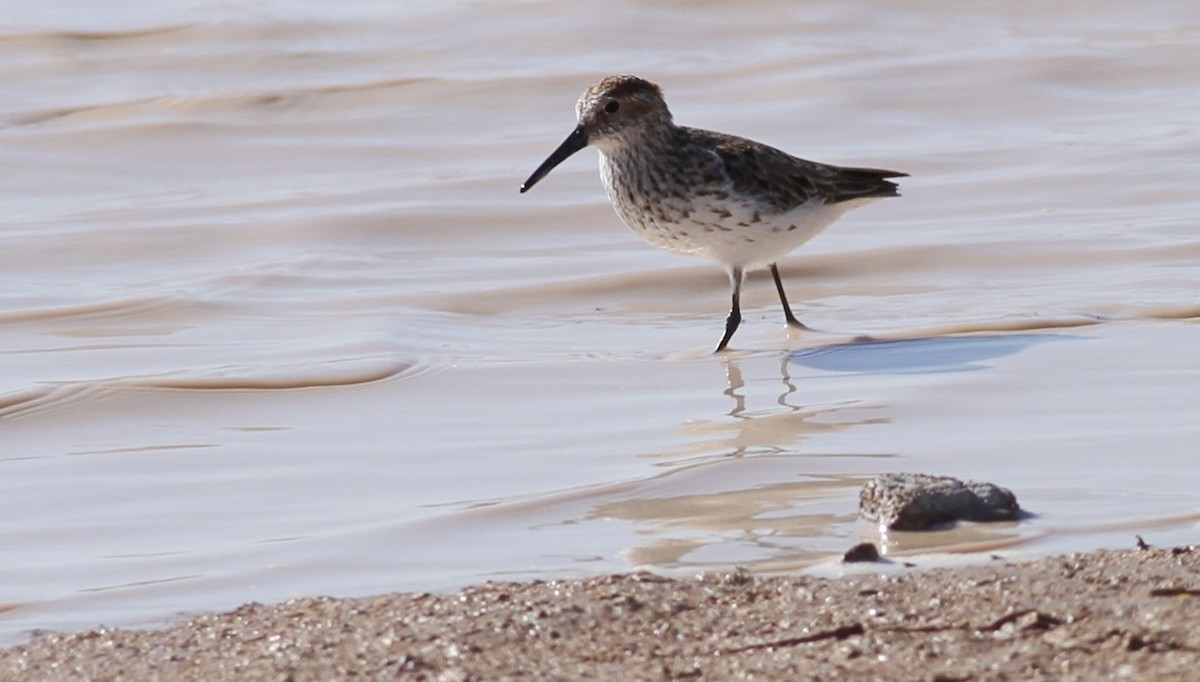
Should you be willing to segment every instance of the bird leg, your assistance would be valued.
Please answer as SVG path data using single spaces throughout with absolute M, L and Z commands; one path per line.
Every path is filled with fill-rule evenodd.
M 729 272 L 732 289 L 732 301 L 731 310 L 726 321 L 726 327 L 724 335 L 714 352 L 719 352 L 725 349 L 732 336 L 737 329 L 741 321 L 740 304 L 740 294 L 744 276 L 742 268 L 734 266 Z
M 782 304 L 787 324 L 800 329 L 807 329 L 807 327 L 796 318 L 791 310 L 784 290 L 780 275 L 776 263 L 770 264 L 770 270 Z

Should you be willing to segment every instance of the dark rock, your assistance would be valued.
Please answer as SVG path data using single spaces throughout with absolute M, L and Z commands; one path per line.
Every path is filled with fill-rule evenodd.
M 883 474 L 867 482 L 860 493 L 860 515 L 867 520 L 875 521 L 891 530 L 927 530 L 935 526 L 960 521 L 986 522 L 1018 519 L 1021 512 L 1015 496 L 1010 490 L 988 483 L 964 482 L 954 478 L 921 474 Z
M 879 561 L 881 557 L 876 546 L 872 543 L 866 542 L 854 546 L 843 555 L 843 562 L 847 563 L 862 562 L 872 562 Z

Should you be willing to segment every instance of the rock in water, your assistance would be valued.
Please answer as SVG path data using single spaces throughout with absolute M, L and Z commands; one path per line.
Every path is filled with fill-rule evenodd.
M 962 521 L 984 522 L 989 521 L 1015 520 L 1020 517 L 1020 509 L 1015 496 L 1011 491 L 990 483 L 966 482 L 954 478 L 921 474 L 883 474 L 867 482 L 860 493 L 860 515 L 867 520 L 875 521 L 893 531 L 926 530 L 938 525 Z
M 843 556 L 842 563 L 876 562 L 881 561 L 882 558 L 877 547 L 873 543 L 865 542 L 856 545 L 846 552 Z

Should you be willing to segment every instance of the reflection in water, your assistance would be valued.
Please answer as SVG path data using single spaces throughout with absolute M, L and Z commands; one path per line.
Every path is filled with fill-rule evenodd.
M 733 402 L 725 417 L 691 422 L 682 432 L 707 437 L 689 444 L 687 461 L 670 452 L 672 470 L 653 479 L 631 483 L 591 496 L 595 506 L 585 515 L 590 519 L 621 519 L 642 526 L 646 539 L 622 553 L 632 564 L 673 567 L 752 563 L 760 570 L 790 570 L 835 556 L 852 543 L 857 523 L 856 492 L 862 482 L 862 471 L 878 471 L 877 466 L 855 467 L 849 461 L 893 455 L 874 453 L 825 456 L 797 451 L 798 444 L 816 434 L 844 430 L 865 424 L 888 422 L 886 417 L 848 419 L 849 407 L 863 408 L 857 401 L 821 406 L 802 404 L 800 397 L 815 395 L 791 374 L 797 366 L 829 372 L 866 375 L 933 374 L 987 369 L 989 360 L 1011 355 L 1038 344 L 1077 338 L 1061 334 L 981 334 L 956 336 L 847 342 L 779 356 L 777 369 L 748 380 L 738 356 L 723 357 L 726 381 L 722 394 Z M 885 553 L 903 554 L 932 549 L 944 551 L 990 551 L 1029 540 L 1012 525 L 965 524 L 945 532 L 900 538 L 875 537 Z M 757 410 L 751 406 L 756 393 L 770 395 L 772 405 Z M 766 367 L 762 357 L 748 360 L 745 371 Z M 815 466 L 815 462 L 836 459 L 832 469 Z M 813 419 L 839 411 L 839 420 Z
M 975 523 L 958 523 L 936 531 L 891 531 L 879 525 L 871 526 L 866 539 L 875 543 L 882 555 L 896 557 L 932 552 L 956 553 L 961 554 L 999 551 L 1033 540 L 1043 533 L 1032 533 L 1027 529 L 1021 529 L 1018 521 L 1010 522 Z
M 745 414 L 745 394 L 739 391 L 745 388 L 745 382 L 743 378 L 740 364 L 731 357 L 724 357 L 727 382 L 727 387 L 722 393 L 734 400 L 734 406 L 727 415 L 736 418 L 752 418 L 752 415 Z M 796 387 L 791 378 L 786 356 L 781 359 L 780 374 L 784 389 L 776 401 L 779 406 L 792 411 L 800 409 L 799 407 L 790 405 L 787 400 L 790 395 L 796 392 Z
M 734 355 L 723 356 L 726 384 L 721 393 L 733 402 L 724 416 L 688 422 L 679 432 L 690 440 L 681 450 L 660 454 L 669 470 L 656 477 L 591 491 L 586 519 L 624 520 L 642 528 L 643 541 L 622 551 L 625 559 L 634 565 L 670 568 L 754 563 L 759 566 L 776 563 L 809 564 L 839 551 L 856 523 L 855 491 L 861 484 L 861 475 L 842 472 L 853 467 L 831 463 L 892 455 L 843 453 L 832 455 L 800 452 L 796 446 L 814 435 L 842 431 L 860 425 L 887 422 L 886 418 L 848 417 L 818 419 L 859 405 L 857 401 L 825 405 L 801 404 L 798 383 L 793 379 L 788 354 L 742 361 Z M 753 399 L 769 397 L 770 405 L 754 409 Z
M 794 404 L 797 387 L 790 374 L 789 359 L 786 355 L 779 358 L 778 379 L 770 372 L 771 379 L 757 383 L 757 386 L 775 386 L 765 392 L 773 397 L 772 406 L 761 409 L 750 409 L 747 387 L 740 361 L 733 357 L 724 357 L 726 386 L 721 393 L 732 400 L 733 405 L 725 415 L 733 419 L 715 418 L 690 421 L 679 430 L 682 435 L 705 437 L 689 443 L 680 450 L 662 454 L 673 464 L 701 455 L 703 459 L 738 457 L 754 454 L 783 454 L 800 442 L 816 434 L 839 432 L 857 425 L 887 423 L 885 418 L 866 418 L 817 421 L 817 417 L 840 411 L 857 403 L 812 404 L 808 405 Z
M 900 340 L 865 340 L 820 347 L 791 354 L 790 361 L 810 368 L 833 372 L 872 374 L 925 374 L 979 370 L 987 367 L 984 361 L 1010 355 L 1040 343 L 1078 338 L 1061 334 L 1022 334 L 1008 335 L 991 334 L 985 335 L 938 337 Z
M 752 422 L 757 420 L 796 414 L 805 410 L 802 405 L 792 405 L 788 398 L 796 392 L 796 387 L 792 380 L 786 356 L 780 359 L 779 372 L 782 389 L 775 400 L 775 404 L 782 408 L 782 412 L 773 409 L 763 412 L 747 411 L 746 385 L 740 362 L 733 357 L 723 357 L 727 384 L 723 394 L 733 399 L 733 406 L 727 415 L 743 422 Z M 810 407 L 802 421 L 813 415 L 833 408 L 813 411 Z M 800 433 L 796 431 L 791 442 L 799 439 Z M 735 426 L 745 426 L 746 424 L 735 424 Z
M 653 497 L 647 494 L 668 481 L 662 480 L 635 497 L 601 502 L 588 514 L 588 518 L 625 520 L 655 530 L 643 543 L 624 549 L 623 556 L 633 565 L 651 565 L 665 568 L 770 561 L 813 562 L 829 555 L 820 549 L 823 540 L 831 537 L 831 528 L 853 525 L 856 515 L 852 507 L 839 512 L 840 505 L 861 483 L 857 476 L 811 477 L 799 475 L 797 461 L 788 457 L 771 457 L 755 462 L 754 485 L 747 481 L 731 489 Z M 678 471 L 675 478 L 707 481 L 724 469 L 732 481 L 747 476 L 737 462 L 727 460 L 703 471 Z M 769 471 L 786 481 L 773 483 L 763 479 Z M 680 490 L 681 480 L 672 480 L 669 488 Z

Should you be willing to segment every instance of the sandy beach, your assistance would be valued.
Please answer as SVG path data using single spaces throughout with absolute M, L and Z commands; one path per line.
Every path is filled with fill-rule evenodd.
M 641 572 L 576 581 L 491 583 L 450 594 L 395 594 L 359 599 L 302 598 L 273 606 L 249 605 L 156 631 L 99 630 L 77 634 L 43 635 L 28 644 L 0 652 L 0 680 L 340 680 L 655 679 L 688 680 L 778 679 L 1003 680 L 1193 679 L 1200 660 L 1200 549 L 1184 548 L 1075 554 L 1029 562 L 919 571 L 900 576 L 863 575 L 843 578 L 758 577 L 746 571 L 722 572 L 678 580 Z

